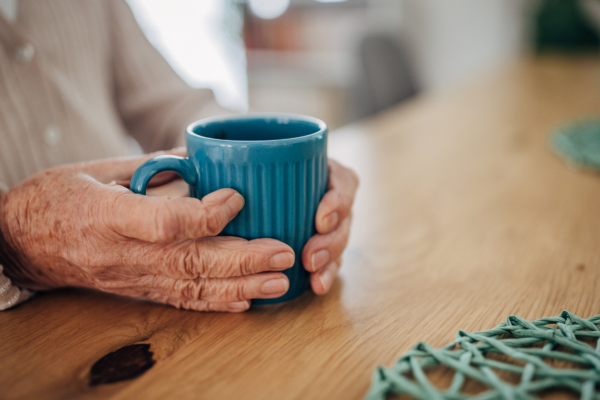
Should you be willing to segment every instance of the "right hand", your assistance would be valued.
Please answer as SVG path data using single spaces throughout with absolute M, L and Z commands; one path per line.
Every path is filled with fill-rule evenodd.
M 181 308 L 203 311 L 241 312 L 249 309 L 249 299 L 280 297 L 289 289 L 289 281 L 282 271 L 293 266 L 295 253 L 287 244 L 271 239 L 244 240 L 240 238 L 216 236 L 244 207 L 244 198 L 233 189 L 221 189 L 206 196 L 201 200 L 190 198 L 149 197 L 135 194 L 115 182 L 128 182 L 138 166 L 161 152 L 143 157 L 110 159 L 89 163 L 67 165 L 40 172 L 0 197 L 0 264 L 4 265 L 5 273 L 19 288 L 46 289 L 70 286 L 86 287 L 128 296 L 149 298 Z M 175 150 L 169 154 L 185 155 L 185 150 Z

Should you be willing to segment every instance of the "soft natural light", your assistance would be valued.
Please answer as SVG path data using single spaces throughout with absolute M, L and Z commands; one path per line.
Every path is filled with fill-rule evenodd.
M 286 11 L 289 6 L 290 0 L 249 0 L 249 4 L 250 8 L 254 14 L 261 18 L 266 19 L 272 19 L 276 18 L 280 16 Z
M 236 110 L 245 111 L 248 107 L 248 102 L 245 54 L 242 42 L 228 31 L 224 19 L 229 2 L 222 0 L 128 0 L 147 36 L 184 80 L 193 87 L 207 87 L 212 88 L 219 103 L 224 106 Z

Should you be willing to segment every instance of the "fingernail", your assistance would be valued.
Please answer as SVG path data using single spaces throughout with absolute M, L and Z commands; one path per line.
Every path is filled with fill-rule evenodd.
M 263 294 L 269 295 L 278 294 L 284 294 L 289 289 L 289 284 L 288 280 L 283 278 L 278 279 L 270 280 L 264 283 L 261 289 Z
M 237 210 L 241 210 L 245 204 L 245 200 L 241 194 L 237 193 L 235 193 L 227 199 L 226 203 L 224 204 L 231 209 Z
M 271 258 L 271 268 L 274 270 L 284 270 L 292 267 L 294 263 L 295 259 L 294 254 L 287 252 L 283 252 L 275 255 Z
M 311 258 L 311 262 L 312 272 L 314 272 L 320 269 L 326 265 L 329 261 L 330 257 L 329 251 L 325 249 L 324 249 L 314 253 L 313 254 Z
M 319 275 L 319 279 L 324 289 L 324 292 L 327 293 L 330 289 L 332 285 L 333 281 L 333 274 L 329 269 L 326 269 Z
M 328 232 L 334 229 L 336 226 L 338 222 L 339 217 L 337 212 L 332 212 L 326 217 L 325 218 L 325 231 Z
M 237 302 L 229 303 L 228 306 L 228 310 L 236 312 L 243 311 L 247 310 L 250 306 L 249 302 L 247 301 L 240 301 L 242 302 Z

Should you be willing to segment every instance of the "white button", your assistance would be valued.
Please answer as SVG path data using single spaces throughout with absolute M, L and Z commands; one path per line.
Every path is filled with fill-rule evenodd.
M 14 58 L 19 62 L 23 63 L 27 63 L 31 61 L 34 57 L 35 55 L 35 50 L 34 46 L 30 43 L 28 43 L 24 45 L 17 48 L 14 52 Z
M 61 133 L 59 129 L 56 125 L 52 124 L 48 124 L 45 129 L 44 132 L 44 139 L 45 143 L 49 146 L 55 146 L 61 143 Z

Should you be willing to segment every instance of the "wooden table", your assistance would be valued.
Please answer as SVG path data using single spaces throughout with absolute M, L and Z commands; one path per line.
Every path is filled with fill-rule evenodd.
M 356 205 L 353 232 L 340 277 L 329 295 L 320 298 L 308 293 L 287 305 L 254 309 L 242 315 L 202 314 L 86 290 L 71 289 L 45 293 L 11 311 L 0 313 L 0 399 L 108 398 L 115 399 L 361 399 L 367 391 L 374 366 L 390 364 L 419 340 L 440 347 L 453 339 L 457 329 L 476 331 L 495 326 L 513 313 L 529 319 L 558 315 L 564 308 L 586 318 L 600 313 L 600 175 L 571 168 L 549 150 L 547 137 L 558 124 L 600 113 L 600 60 L 545 58 L 522 62 L 444 93 L 427 95 L 381 115 L 332 133 L 330 143 L 331 156 L 358 170 L 362 182 Z M 135 380 L 89 387 L 89 368 L 104 355 L 131 343 L 149 343 L 157 364 Z

